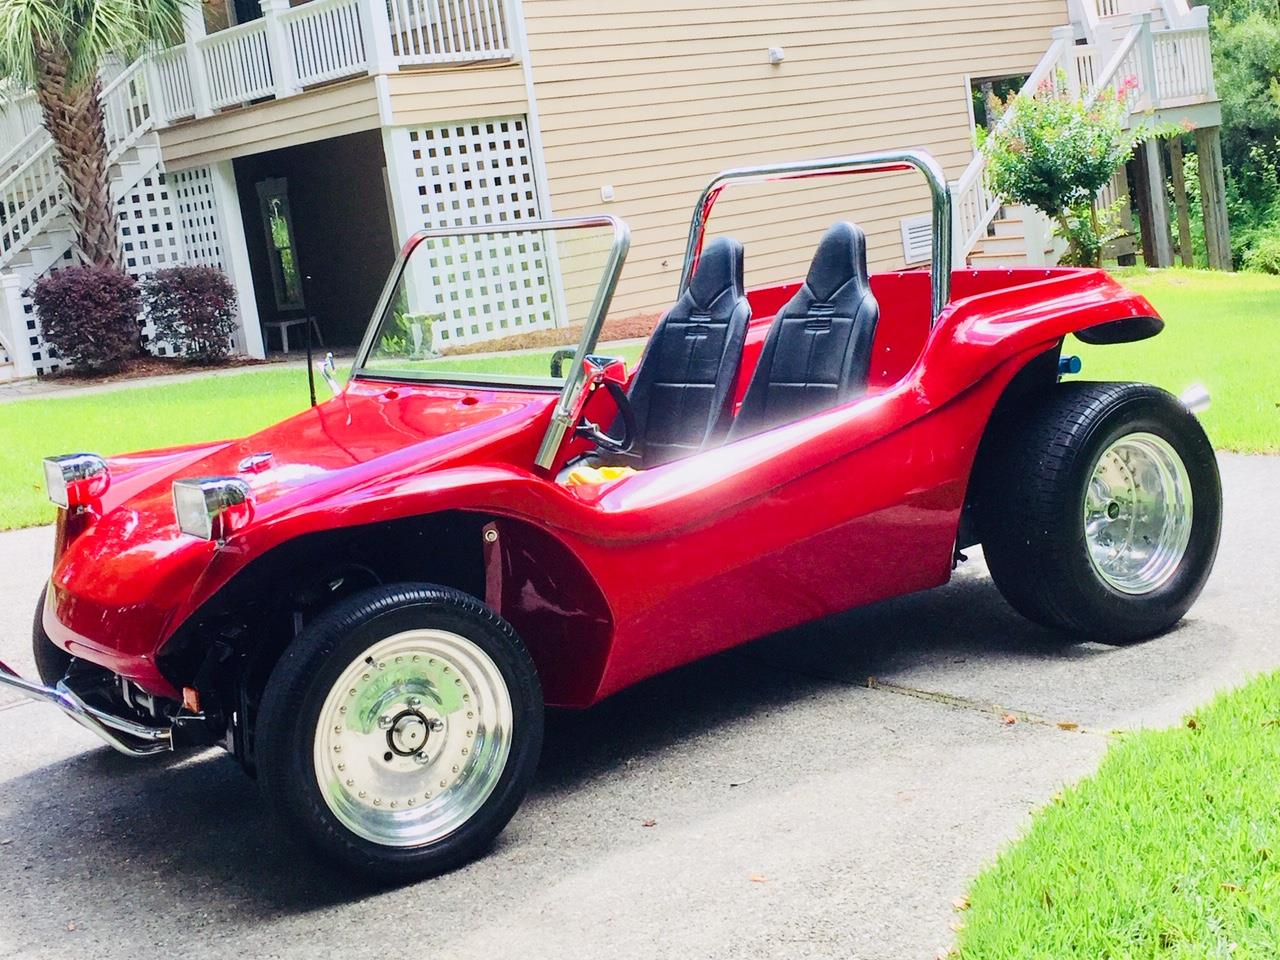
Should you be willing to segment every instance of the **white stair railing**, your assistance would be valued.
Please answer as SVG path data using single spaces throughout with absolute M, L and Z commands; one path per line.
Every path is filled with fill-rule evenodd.
M 5 266 L 64 209 L 67 200 L 61 171 L 57 163 L 56 148 L 47 131 L 40 127 L 32 136 L 32 140 L 18 145 L 28 154 L 12 172 L 0 179 L 0 269 Z M 103 106 L 108 165 L 113 164 L 153 126 L 153 122 L 142 63 L 138 62 L 126 69 L 102 90 L 101 99 Z
M 61 212 L 64 200 L 64 187 L 61 173 L 57 165 L 52 141 L 47 139 L 43 146 L 31 155 L 0 183 L 0 267 L 6 265 L 47 224 Z
M 1070 92 L 1093 104 L 1106 90 L 1125 101 L 1129 115 L 1157 110 L 1162 106 L 1216 99 L 1206 7 L 1188 8 L 1184 0 L 1164 0 L 1165 21 L 1179 25 L 1169 29 L 1153 30 L 1150 0 L 1083 0 L 1087 10 L 1101 17 L 1119 16 L 1139 7 L 1144 11 L 1132 17 L 1132 26 L 1099 67 L 1099 53 L 1107 48 L 1101 43 L 1076 44 L 1068 30 L 1055 31 L 1055 40 L 1019 93 L 1031 97 L 1062 68 Z M 953 186 L 953 262 L 963 263 L 984 235 L 1004 200 L 989 187 L 987 155 L 980 150 Z M 998 128 L 1012 121 L 1014 106 L 998 123 Z
M 0 179 L 5 177 L 43 146 L 48 136 L 46 131 L 42 127 L 38 127 L 22 138 L 0 158 Z

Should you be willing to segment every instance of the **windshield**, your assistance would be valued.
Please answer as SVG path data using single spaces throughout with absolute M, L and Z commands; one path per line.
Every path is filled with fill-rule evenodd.
M 360 355 L 356 373 L 385 378 L 563 387 L 587 353 L 597 349 L 635 361 L 643 343 L 597 344 L 599 330 L 625 251 L 625 228 L 608 217 L 497 226 L 489 232 L 435 231 L 424 233 L 406 258 L 391 290 L 384 297 Z

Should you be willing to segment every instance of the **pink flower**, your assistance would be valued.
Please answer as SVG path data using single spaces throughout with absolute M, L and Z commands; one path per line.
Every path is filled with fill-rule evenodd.
M 1130 75 L 1121 81 L 1119 89 L 1120 93 L 1125 94 L 1137 89 L 1139 85 L 1139 81 L 1136 75 Z
M 1184 118 L 1180 125 L 1183 130 L 1187 132 L 1191 132 L 1195 130 L 1196 126 L 1194 122 L 1188 118 Z

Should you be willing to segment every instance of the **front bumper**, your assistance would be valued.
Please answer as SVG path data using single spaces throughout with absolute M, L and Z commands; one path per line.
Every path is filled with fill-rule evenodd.
M 152 726 L 119 716 L 86 703 L 62 681 L 53 688 L 25 680 L 0 660 L 0 687 L 8 687 L 30 699 L 49 703 L 57 707 L 74 720 L 97 735 L 115 750 L 130 756 L 144 756 L 173 750 L 173 735 L 171 727 Z

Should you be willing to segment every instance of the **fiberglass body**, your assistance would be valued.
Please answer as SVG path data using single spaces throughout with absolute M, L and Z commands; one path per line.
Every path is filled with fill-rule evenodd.
M 549 470 L 534 463 L 558 399 L 554 389 L 394 381 L 359 374 L 335 397 L 246 439 L 111 458 L 111 485 L 100 500 L 77 513 L 59 511 L 57 554 L 43 613 L 43 626 L 55 645 L 165 698 L 179 698 L 201 658 L 172 650 L 213 641 L 196 635 L 211 622 L 201 616 L 238 584 L 284 575 L 272 559 L 289 551 L 288 576 L 327 575 L 326 564 L 342 553 L 342 532 L 363 533 L 366 546 L 402 523 L 443 516 L 458 522 L 427 531 L 462 531 L 466 544 L 434 542 L 431 533 L 412 542 L 427 565 L 433 550 L 463 557 L 468 584 L 524 638 L 539 669 L 548 703 L 582 707 L 653 674 L 777 630 L 873 601 L 945 583 L 952 569 L 975 457 L 995 410 L 1017 377 L 1039 365 L 1053 381 L 1063 337 L 1078 330 L 1097 340 L 1139 339 L 1161 327 L 1151 304 L 1096 270 L 1026 269 L 953 272 L 949 304 L 931 325 L 930 276 L 926 271 L 874 275 L 871 284 L 882 309 L 868 393 L 849 403 L 609 484 L 568 488 L 556 482 L 557 471 L 582 445 L 568 439 Z M 252 518 L 222 542 L 183 535 L 174 517 L 171 487 L 176 478 L 206 475 L 240 476 L 252 489 Z M 792 285 L 751 291 L 753 317 L 736 392 L 740 403 L 774 313 L 797 288 Z M 610 402 L 602 390 L 592 406 Z

